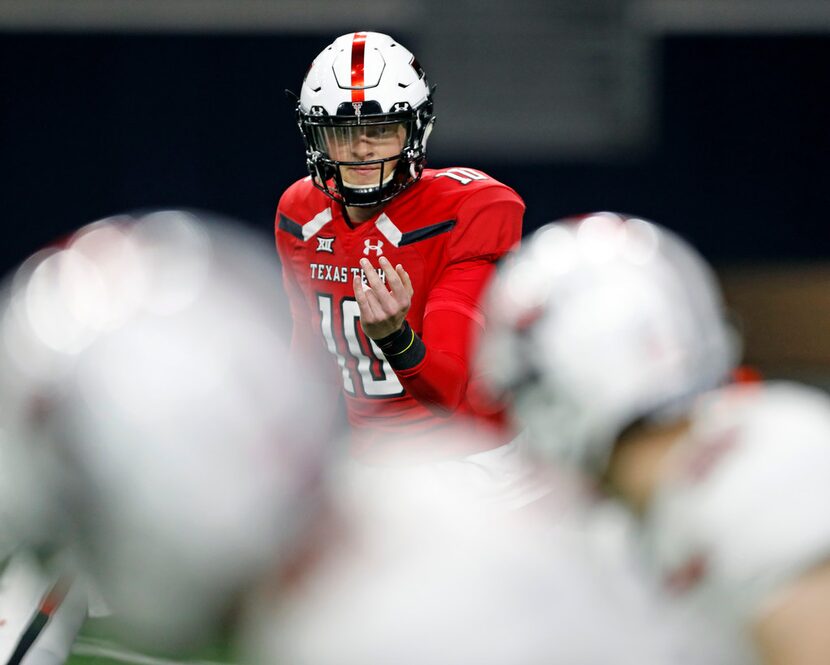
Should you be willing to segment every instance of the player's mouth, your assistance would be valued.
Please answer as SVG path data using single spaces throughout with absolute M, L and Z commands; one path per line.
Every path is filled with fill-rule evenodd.
M 379 165 L 373 165 L 369 166 L 353 166 L 349 167 L 350 171 L 355 174 L 362 175 L 369 175 L 377 173 L 380 169 Z
M 368 165 L 366 166 L 349 166 L 343 175 L 345 183 L 361 187 L 370 186 L 377 186 L 380 179 L 380 165 Z
M 369 163 L 364 165 L 357 165 L 341 166 L 341 172 L 344 186 L 354 188 L 375 188 L 384 184 L 393 176 L 394 170 L 390 168 L 388 164 L 373 163 Z

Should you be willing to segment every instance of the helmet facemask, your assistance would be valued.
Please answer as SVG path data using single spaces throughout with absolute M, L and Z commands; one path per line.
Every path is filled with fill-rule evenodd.
M 424 168 L 426 142 L 434 119 L 431 100 L 414 111 L 406 102 L 396 105 L 393 113 L 380 113 L 376 103 L 371 101 L 351 105 L 348 109 L 340 108 L 336 116 L 329 115 L 320 107 L 313 107 L 307 114 L 297 105 L 297 121 L 306 145 L 306 163 L 314 185 L 332 199 L 347 206 L 372 207 L 385 203 L 418 180 Z

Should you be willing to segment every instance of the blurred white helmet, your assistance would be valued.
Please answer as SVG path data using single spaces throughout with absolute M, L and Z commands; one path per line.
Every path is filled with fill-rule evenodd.
M 493 394 L 513 393 L 515 417 L 529 428 L 533 444 L 546 455 L 595 471 L 602 471 L 616 437 L 628 426 L 642 418 L 669 418 L 684 408 L 698 394 L 725 381 L 738 358 L 737 339 L 728 325 L 715 277 L 703 259 L 684 240 L 651 222 L 603 212 L 545 225 L 525 241 L 520 251 L 502 264 L 487 298 L 488 328 L 481 341 L 476 360 Z
M 351 206 L 374 206 L 389 200 L 420 178 L 426 157 L 426 144 L 434 119 L 431 92 L 423 70 L 411 52 L 387 35 L 374 32 L 356 32 L 340 36 L 316 57 L 305 76 L 296 109 L 298 123 L 306 144 L 307 165 L 313 184 L 333 199 Z M 349 142 L 362 132 L 390 132 L 401 128 L 404 136 L 403 146 L 399 154 L 386 158 L 364 161 L 345 161 L 332 154 L 333 146 Z M 378 164 L 378 182 L 370 186 L 351 187 L 344 183 L 338 166 Z M 398 163 L 390 169 L 390 161 Z
M 51 511 L 19 531 L 30 544 L 70 545 L 94 578 L 126 636 L 142 645 L 175 650 L 204 641 L 239 591 L 286 554 L 314 511 L 323 473 L 323 446 L 314 424 L 323 405 L 303 382 L 302 372 L 289 373 L 289 321 L 280 301 L 273 252 L 267 239 L 235 225 L 177 210 L 110 219 L 84 227 L 61 246 L 37 254 L 17 272 L 3 304 L 0 348 L 2 415 L 8 436 L 40 459 L 40 494 L 50 497 Z

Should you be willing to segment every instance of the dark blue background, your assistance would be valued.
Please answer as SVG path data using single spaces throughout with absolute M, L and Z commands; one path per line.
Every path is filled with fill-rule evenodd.
M 135 207 L 182 206 L 209 209 L 239 217 L 269 230 L 280 191 L 304 173 L 301 142 L 283 89 L 297 87 L 310 61 L 332 35 L 119 35 L 0 33 L 0 195 L 3 237 L 0 266 L 4 271 L 39 246 L 84 223 Z M 649 217 L 685 234 L 716 262 L 830 258 L 830 129 L 830 36 L 681 36 L 667 37 L 658 43 L 659 70 L 654 135 L 649 150 L 607 162 L 488 163 L 458 155 L 453 164 L 479 167 L 516 188 L 528 203 L 526 229 L 560 216 L 597 209 L 615 209 Z M 440 118 L 432 143 L 441 140 Z M 417 40 L 399 37 L 417 51 Z M 429 72 L 429 53 L 419 57 Z

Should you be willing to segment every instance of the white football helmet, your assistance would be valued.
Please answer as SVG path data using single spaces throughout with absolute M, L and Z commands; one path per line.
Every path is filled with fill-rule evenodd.
M 305 141 L 307 166 L 314 185 L 333 199 L 349 206 L 374 206 L 389 200 L 419 179 L 426 159 L 426 143 L 434 121 L 431 92 L 423 70 L 411 52 L 387 35 L 374 32 L 357 32 L 340 36 L 316 57 L 305 76 L 296 108 L 298 124 Z M 391 157 L 354 161 L 340 159 L 334 154 L 336 146 L 346 144 L 366 132 L 381 135 L 395 131 L 402 132 L 403 146 L 400 152 Z M 378 181 L 369 186 L 351 186 L 344 182 L 339 166 L 377 166 Z
M 92 575 L 127 639 L 141 646 L 176 651 L 197 645 L 207 639 L 238 593 L 280 561 L 311 517 L 322 485 L 324 449 L 315 425 L 322 405 L 311 393 L 288 350 L 291 324 L 273 286 L 278 269 L 267 240 L 242 227 L 179 211 L 162 211 L 135 217 L 112 218 L 84 227 L 62 245 L 37 254 L 19 270 L 0 308 L 0 386 L 6 435 L 31 452 L 30 458 L 49 473 L 36 473 L 40 530 L 29 527 L 29 541 L 52 539 L 77 552 L 80 565 Z M 52 513 L 44 516 L 44 496 L 51 498 Z
M 549 456 L 597 472 L 602 472 L 617 435 L 640 418 L 668 418 L 686 406 L 690 398 L 726 380 L 738 357 L 737 339 L 727 323 L 715 277 L 703 259 L 678 236 L 652 223 L 603 211 L 546 225 L 526 240 L 522 248 L 501 265 L 487 298 L 488 328 L 481 341 L 476 363 L 494 394 L 513 393 L 515 417 L 530 430 L 533 444 Z

